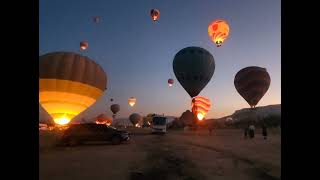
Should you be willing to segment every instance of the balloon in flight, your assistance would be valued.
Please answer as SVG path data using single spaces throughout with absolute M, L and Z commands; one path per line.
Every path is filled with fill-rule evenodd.
M 215 63 L 214 58 L 209 51 L 199 47 L 188 47 L 179 51 L 175 56 L 173 62 L 173 67 L 174 73 L 179 82 L 182 86 L 187 92 L 191 98 L 197 96 L 208 83 L 211 79 L 214 73 L 215 69 Z
M 128 99 L 128 103 L 131 107 L 135 105 L 136 103 L 136 98 L 135 97 L 131 97 Z
M 251 108 L 254 108 L 265 94 L 269 88 L 271 80 L 271 79 L 266 69 L 266 68 L 259 67 L 255 66 L 252 66 L 241 69 L 235 76 L 234 83 L 234 85 L 238 93 L 247 101 Z
M 157 9 L 153 9 L 150 11 L 150 15 L 153 21 L 157 21 L 160 17 L 160 11 Z
M 172 79 L 168 79 L 168 84 L 170 87 L 173 86 L 174 82 L 174 80 Z
M 120 110 L 120 105 L 116 104 L 112 104 L 110 107 L 110 109 L 115 116 Z
M 88 42 L 84 41 L 81 41 L 80 44 L 80 49 L 82 50 L 86 50 L 88 47 Z
M 216 20 L 211 23 L 210 24 L 208 28 L 208 34 L 211 39 L 217 46 L 218 47 L 220 47 L 224 41 L 228 38 L 230 32 L 228 23 L 224 20 L 218 19 L 220 20 Z

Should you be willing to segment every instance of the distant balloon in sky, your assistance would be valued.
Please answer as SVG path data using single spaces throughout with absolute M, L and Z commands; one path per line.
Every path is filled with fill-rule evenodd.
M 84 41 L 81 41 L 80 44 L 80 49 L 82 50 L 86 50 L 88 47 L 88 42 Z
M 113 98 L 111 98 L 110 101 L 113 102 Z
M 55 123 L 62 125 L 67 124 L 77 115 L 89 107 L 100 97 L 101 97 L 107 86 L 107 77 L 102 67 L 92 60 L 88 58 L 75 53 L 67 52 L 53 52 L 40 56 L 39 67 L 39 102 L 41 105 L 49 114 L 53 118 Z
M 151 18 L 152 16 L 153 21 L 157 21 L 159 19 L 160 15 L 160 11 L 157 9 L 152 9 L 150 12 Z
M 99 16 L 95 16 L 93 19 L 95 23 L 99 24 L 101 19 Z
M 191 97 L 197 96 L 208 83 L 211 79 L 214 73 L 215 69 L 215 62 L 213 57 L 210 52 L 202 48 L 198 47 L 188 47 L 179 51 L 175 56 L 173 62 L 173 67 L 174 73 L 179 82 Z
M 172 79 L 168 79 L 168 84 L 170 87 L 173 86 L 174 82 L 174 80 Z
M 211 38 L 214 43 L 216 43 L 217 47 L 220 47 L 225 40 L 226 40 L 229 35 L 229 26 L 227 22 L 223 20 L 215 20 L 209 25 L 208 30 L 209 37 Z
M 120 111 L 120 105 L 116 104 L 112 104 L 110 107 L 110 109 L 115 116 L 116 114 L 116 113 Z
M 200 121 L 204 120 L 203 119 L 206 115 L 209 110 L 210 110 L 211 104 L 209 99 L 201 96 L 197 96 L 192 99 L 192 104 L 191 102 L 192 110 L 193 114 L 196 115 L 197 119 Z
M 234 80 L 234 84 L 236 89 L 241 96 L 247 101 L 249 105 L 253 108 L 257 105 L 260 100 L 265 94 L 269 88 L 271 80 L 266 68 L 259 67 L 255 66 L 251 66 L 242 69 L 237 73 Z
M 128 100 L 128 104 L 131 106 L 134 106 L 136 103 L 136 98 L 132 97 L 131 96 Z
M 142 116 L 141 115 L 137 113 L 134 113 L 130 115 L 129 118 L 129 119 L 134 126 L 136 126 L 141 120 L 142 122 Z
M 109 126 L 109 124 L 110 126 L 113 120 L 112 118 L 103 114 L 100 114 L 100 115 L 96 117 L 96 122 L 95 120 L 96 124 L 105 124 Z

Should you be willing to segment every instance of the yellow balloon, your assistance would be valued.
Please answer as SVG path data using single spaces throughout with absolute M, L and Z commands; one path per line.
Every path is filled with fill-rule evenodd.
M 50 53 L 40 56 L 39 67 L 39 102 L 44 109 L 49 113 L 54 120 L 55 123 L 62 125 L 68 124 L 74 117 L 89 107 L 100 97 L 101 97 L 107 85 L 107 77 L 101 66 L 100 66 L 87 57 L 82 56 L 78 54 L 66 52 L 53 52 L 55 53 Z

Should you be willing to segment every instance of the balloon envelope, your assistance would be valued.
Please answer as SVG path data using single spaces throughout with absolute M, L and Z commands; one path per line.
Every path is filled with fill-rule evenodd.
M 68 124 L 70 120 L 93 104 L 99 97 L 101 97 L 107 86 L 107 77 L 101 66 L 96 63 L 92 60 L 88 58 L 75 53 L 67 52 L 53 52 L 40 56 L 39 67 L 39 102 L 44 109 L 49 113 L 56 123 L 61 124 Z
M 99 114 L 101 115 L 97 116 L 96 121 L 97 124 L 102 124 L 111 125 L 111 124 L 113 120 L 112 118 L 103 114 Z
M 211 104 L 209 99 L 201 96 L 197 96 L 192 99 L 192 104 L 191 102 L 192 110 L 193 114 L 197 116 L 198 120 L 200 120 L 201 121 L 206 115 L 209 110 L 210 110 Z
M 215 20 L 209 25 L 208 30 L 209 37 L 211 38 L 214 43 L 216 43 L 217 47 L 220 47 L 225 40 L 226 40 L 229 35 L 229 26 L 227 22 L 223 20 Z
M 137 113 L 134 113 L 129 116 L 129 120 L 131 121 L 134 126 L 136 126 L 136 124 L 137 124 L 142 120 L 142 116 Z
M 168 85 L 171 86 L 174 84 L 174 80 L 172 79 L 168 79 Z
M 153 21 L 157 21 L 159 19 L 160 15 L 160 11 L 157 9 L 152 9 L 150 12 L 151 18 L 152 16 Z
M 110 107 L 110 109 L 113 113 L 114 114 L 115 114 L 120 111 L 120 105 L 116 104 L 112 104 Z
M 100 23 L 101 18 L 99 16 L 95 16 L 97 17 L 94 17 L 94 22 L 98 24 L 99 23 Z
M 210 52 L 202 48 L 198 47 L 188 47 L 179 51 L 175 56 L 173 62 L 173 68 L 175 75 L 179 82 L 191 97 L 197 96 L 201 91 L 208 83 L 211 79 L 214 73 L 215 69 L 215 62 L 213 57 Z
M 131 96 L 128 100 L 128 104 L 131 106 L 134 106 L 136 102 L 136 98 L 132 97 Z
M 88 47 L 88 42 L 84 41 L 80 42 L 80 49 L 82 50 L 86 50 Z
M 261 67 L 254 66 L 250 66 L 242 69 L 237 73 L 235 77 L 234 82 L 235 87 L 238 92 L 248 103 L 251 107 L 252 108 L 256 106 L 260 100 L 262 98 L 269 88 L 271 80 L 269 75 L 266 69 Z

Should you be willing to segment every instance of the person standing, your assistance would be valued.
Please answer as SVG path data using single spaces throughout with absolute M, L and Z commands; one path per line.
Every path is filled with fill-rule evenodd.
M 263 124 L 262 127 L 262 136 L 263 134 L 265 141 L 267 138 L 267 128 L 265 124 Z
M 210 136 L 212 133 L 213 128 L 212 125 L 209 125 L 208 128 Z
M 254 138 L 255 132 L 255 128 L 253 124 L 252 123 L 249 127 L 249 134 L 250 138 Z
M 249 125 L 245 127 L 244 130 L 244 138 L 247 139 L 248 135 L 249 127 Z

